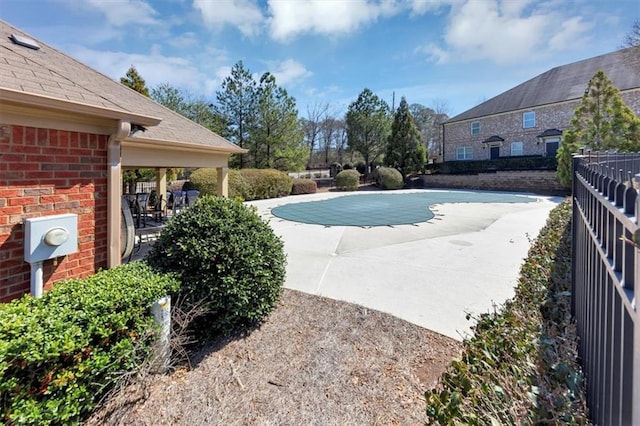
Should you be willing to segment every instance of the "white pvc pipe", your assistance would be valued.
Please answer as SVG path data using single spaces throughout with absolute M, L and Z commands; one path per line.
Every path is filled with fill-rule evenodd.
M 171 299 L 168 295 L 159 299 L 152 305 L 151 310 L 155 322 L 159 327 L 159 334 L 155 350 L 155 370 L 160 373 L 166 372 L 169 368 L 171 351 L 170 342 L 171 318 Z
M 30 290 L 33 297 L 41 298 L 43 294 L 43 262 L 41 261 L 30 263 L 31 269 L 31 288 Z

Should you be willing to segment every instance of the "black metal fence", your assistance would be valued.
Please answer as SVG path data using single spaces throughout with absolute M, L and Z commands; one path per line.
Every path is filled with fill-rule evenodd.
M 580 339 L 579 351 L 587 382 L 588 403 L 592 420 L 599 425 L 640 425 L 640 317 L 636 304 L 637 281 L 640 277 L 640 229 L 637 221 L 640 216 L 640 198 L 638 192 L 640 181 L 640 154 L 599 154 L 574 157 L 573 202 L 573 255 L 572 309 Z

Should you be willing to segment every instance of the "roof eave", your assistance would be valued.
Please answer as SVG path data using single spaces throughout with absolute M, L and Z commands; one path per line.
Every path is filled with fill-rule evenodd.
M 148 145 L 156 147 L 161 146 L 170 149 L 176 149 L 180 150 L 187 149 L 197 151 L 205 151 L 209 152 L 214 151 L 229 154 L 243 154 L 248 152 L 248 150 L 233 145 L 230 147 L 223 147 L 208 145 L 197 144 L 188 142 L 164 140 L 158 139 L 146 138 L 143 136 L 136 136 L 132 137 L 131 136 L 122 141 L 123 144 L 140 145 Z
M 24 104 L 34 107 L 58 110 L 91 116 L 95 116 L 99 117 L 126 121 L 146 126 L 157 126 L 162 120 L 159 118 L 133 113 L 125 111 L 95 106 L 78 102 L 67 100 L 36 94 L 0 87 L 0 103 L 7 101 Z

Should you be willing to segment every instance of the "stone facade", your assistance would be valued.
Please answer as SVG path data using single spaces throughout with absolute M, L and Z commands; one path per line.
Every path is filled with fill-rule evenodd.
M 512 155 L 512 143 L 517 142 L 522 142 L 522 151 L 520 155 L 547 155 L 547 148 L 545 140 L 537 137 L 546 130 L 551 129 L 566 130 L 580 100 L 574 100 L 503 113 L 454 122 L 444 124 L 444 161 L 457 161 L 457 148 L 470 147 L 470 160 L 482 160 L 491 158 L 491 147 L 498 148 L 500 157 L 507 157 Z M 640 116 L 640 89 L 621 92 L 623 101 Z M 528 112 L 535 112 L 535 125 L 530 128 L 523 128 L 523 114 Z M 498 136 L 505 141 L 482 143 L 492 136 Z M 472 122 L 477 122 L 480 126 L 478 134 L 472 135 Z

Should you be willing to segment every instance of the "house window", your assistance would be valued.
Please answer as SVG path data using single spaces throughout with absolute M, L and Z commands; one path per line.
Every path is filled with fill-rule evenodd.
M 471 123 L 471 135 L 479 135 L 480 133 L 480 122 L 478 121 L 476 121 Z
M 472 147 L 460 147 L 456 149 L 456 160 L 471 160 L 473 157 L 473 152 Z
M 532 128 L 536 126 L 535 111 L 529 111 L 531 112 L 527 112 L 523 113 L 523 128 Z
M 512 142 L 511 145 L 511 156 L 522 156 L 523 154 L 523 142 Z

